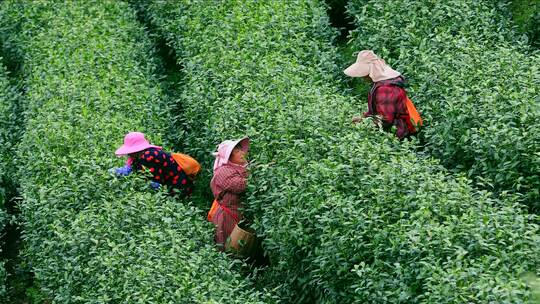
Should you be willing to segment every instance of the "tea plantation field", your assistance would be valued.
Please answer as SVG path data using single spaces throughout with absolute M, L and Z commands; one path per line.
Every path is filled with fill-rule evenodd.
M 353 22 L 346 46 L 338 45 L 338 30 L 331 26 L 327 3 L 321 0 L 261 1 L 229 0 L 159 0 L 101 1 L 5 0 L 0 3 L 0 54 L 10 66 L 0 66 L 0 230 L 9 217 L 17 218 L 22 234 L 23 247 L 20 253 L 33 278 L 24 299 L 13 296 L 11 281 L 17 274 L 5 272 L 0 253 L 0 303 L 202 303 L 535 303 L 539 300 L 540 259 L 539 195 L 540 183 L 540 53 L 520 37 L 504 2 L 456 0 L 444 1 L 337 1 Z M 259 268 L 215 250 L 212 225 L 204 218 L 212 200 L 208 188 L 216 143 L 241 136 L 251 137 L 249 189 L 245 198 L 246 214 L 259 235 L 269 264 Z M 373 49 L 410 80 L 409 92 L 428 122 L 417 139 L 400 142 L 392 134 L 378 130 L 368 118 L 355 126 L 350 119 L 366 110 L 366 96 L 356 96 L 344 83 L 342 62 L 355 60 L 340 53 L 344 49 Z M 106 170 L 123 164 L 113 153 L 128 131 L 143 131 L 153 143 L 197 157 L 203 168 L 193 196 L 182 200 L 151 189 L 143 176 L 114 177 Z M 14 214 L 6 214 L 4 204 L 20 196 Z
M 106 169 L 121 163 L 112 154 L 128 130 L 140 130 L 147 133 L 152 141 L 161 143 L 166 121 L 167 108 L 154 70 L 153 49 L 133 10 L 125 3 L 117 1 L 76 1 L 66 5 L 50 1 L 3 1 L 1 17 L 4 28 L 12 31 L 6 42 L 20 54 L 26 112 L 26 130 L 18 147 L 19 169 L 20 190 L 24 200 L 19 209 L 25 245 L 23 253 L 31 264 L 37 283 L 47 298 L 56 303 L 195 303 L 263 303 L 263 297 L 249 288 L 249 282 L 234 269 L 235 265 L 215 250 L 212 244 L 212 226 L 202 220 L 202 210 L 149 190 L 147 184 L 136 179 L 118 180 L 108 174 Z

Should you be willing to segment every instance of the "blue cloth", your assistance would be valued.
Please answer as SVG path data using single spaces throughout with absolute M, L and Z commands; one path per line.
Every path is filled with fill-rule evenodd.
M 124 166 L 119 168 L 113 168 L 109 170 L 109 172 L 114 174 L 118 176 L 125 176 L 129 175 L 132 171 L 132 170 L 131 166 L 127 165 Z

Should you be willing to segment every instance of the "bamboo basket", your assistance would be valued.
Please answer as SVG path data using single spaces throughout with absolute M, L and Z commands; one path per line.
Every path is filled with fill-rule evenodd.
M 255 231 L 251 228 L 245 227 L 241 224 L 236 224 L 234 228 L 226 242 L 225 246 L 225 250 L 231 252 L 235 253 L 242 256 L 247 257 L 253 256 L 255 252 L 257 246 L 256 237 Z

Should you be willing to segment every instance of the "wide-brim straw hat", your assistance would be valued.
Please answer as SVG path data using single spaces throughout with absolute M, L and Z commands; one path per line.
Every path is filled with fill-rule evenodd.
M 118 148 L 115 152 L 116 155 L 121 156 L 142 151 L 149 148 L 153 148 L 162 149 L 162 147 L 158 146 L 152 145 L 146 140 L 143 133 L 139 132 L 130 132 L 125 136 L 123 145 Z
M 391 79 L 397 77 L 402 74 L 394 70 L 388 65 L 371 50 L 364 50 L 358 53 L 356 62 L 343 71 L 347 76 L 354 77 L 365 77 L 367 76 L 371 78 L 373 82 L 376 82 L 384 80 Z

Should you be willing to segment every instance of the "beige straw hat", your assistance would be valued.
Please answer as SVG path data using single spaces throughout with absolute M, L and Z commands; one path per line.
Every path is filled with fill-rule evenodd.
M 388 65 L 371 50 L 363 50 L 358 54 L 356 62 L 343 71 L 345 74 L 351 77 L 362 77 L 369 76 L 373 82 L 376 82 L 393 78 L 397 77 L 401 75 L 400 73 L 394 70 Z

